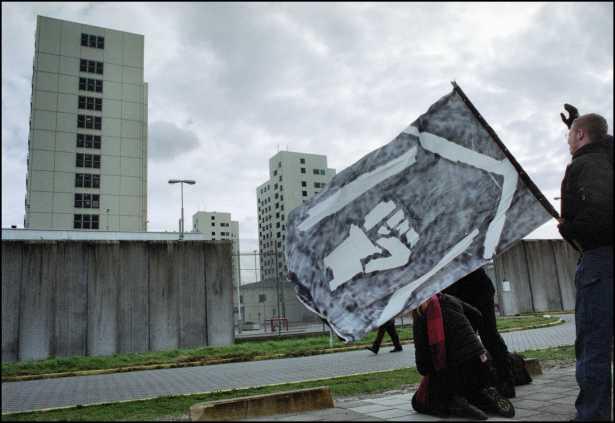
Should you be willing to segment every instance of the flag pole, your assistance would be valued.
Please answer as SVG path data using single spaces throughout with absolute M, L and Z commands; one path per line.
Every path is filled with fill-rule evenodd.
M 512 154 L 506 147 L 495 132 L 478 111 L 455 81 L 451 81 L 455 92 L 459 95 L 464 102 L 479 121 L 491 137 L 516 169 L 519 175 L 530 191 L 549 213 L 555 218 L 559 218 L 559 214 L 546 198 L 517 161 Z

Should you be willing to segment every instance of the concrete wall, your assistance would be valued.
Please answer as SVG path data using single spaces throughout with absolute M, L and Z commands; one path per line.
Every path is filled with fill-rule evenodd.
M 496 289 L 502 313 L 508 315 L 526 312 L 573 310 L 575 306 L 575 296 L 574 275 L 579 254 L 564 240 L 522 240 L 494 259 Z
M 53 356 L 106 355 L 117 353 L 155 351 L 209 345 L 228 345 L 234 343 L 232 302 L 231 241 L 12 241 L 2 240 L 2 361 L 41 359 Z

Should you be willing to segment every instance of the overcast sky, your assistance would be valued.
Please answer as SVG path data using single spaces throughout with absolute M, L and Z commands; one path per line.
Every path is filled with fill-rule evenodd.
M 559 116 L 564 101 L 576 105 L 582 113 L 596 112 L 606 116 L 612 134 L 613 114 L 613 3 L 366 3 L 247 3 L 2 3 L 2 227 L 23 226 L 28 128 L 36 14 L 140 34 L 145 36 L 145 80 L 149 85 L 149 179 L 148 198 L 150 231 L 176 231 L 180 210 L 179 186 L 166 183 L 171 178 L 196 179 L 197 185 L 184 187 L 184 203 L 187 228 L 197 210 L 229 212 L 240 223 L 241 251 L 254 250 L 257 233 L 256 187 L 268 179 L 268 160 L 278 149 L 327 155 L 328 165 L 339 172 L 371 151 L 389 142 L 430 106 L 453 89 L 449 81 L 456 81 L 557 210 L 560 182 L 570 158 L 565 138 L 566 130 Z M 553 220 L 529 235 L 533 238 L 560 238 Z

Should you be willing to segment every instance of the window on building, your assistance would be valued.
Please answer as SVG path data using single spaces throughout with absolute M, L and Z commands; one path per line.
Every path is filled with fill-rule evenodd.
M 104 49 L 104 37 L 100 36 L 98 36 L 97 39 L 97 43 L 96 47 L 100 49 Z
M 304 158 L 300 158 L 300 164 L 305 164 L 305 159 Z
M 101 147 L 101 136 L 97 135 L 94 135 L 93 138 L 93 148 L 98 149 L 102 148 Z
M 77 118 L 77 127 L 80 128 L 85 128 L 85 116 L 83 115 L 78 115 Z
M 91 47 L 96 47 L 96 45 L 97 37 L 94 35 L 89 35 L 89 41 L 88 46 Z
M 323 169 L 320 170 L 320 175 L 325 175 L 325 170 Z
M 277 169 L 273 171 L 273 176 L 277 176 Z
M 217 234 L 215 232 L 211 232 L 211 235 L 214 236 Z
M 95 86 L 95 91 L 101 93 L 103 92 L 103 81 L 101 80 L 94 80 L 96 81 Z
M 82 222 L 81 215 L 79 214 L 75 214 L 74 217 L 74 229 L 79 229 L 81 228 Z
M 212 221 L 211 226 L 216 226 L 216 224 L 217 223 L 213 222 Z
M 81 109 L 86 109 L 86 97 L 84 96 L 79 96 L 78 99 L 78 108 Z
M 88 46 L 88 34 L 82 33 L 81 36 L 81 46 Z
M 91 194 L 92 201 L 91 206 L 91 208 L 97 209 L 99 208 L 100 200 L 100 195 L 98 194 Z
M 96 71 L 96 62 L 94 61 L 87 61 L 87 72 L 90 73 L 95 73 Z
M 83 167 L 84 159 L 84 154 L 82 153 L 77 153 L 76 156 L 76 167 Z
M 81 174 L 76 174 L 75 177 L 75 187 L 83 187 L 83 176 L 85 175 Z
M 98 111 L 102 111 L 102 98 L 96 98 L 94 99 L 95 103 L 94 106 L 94 110 Z
M 93 174 L 92 177 L 92 188 L 100 188 L 100 175 L 96 174 Z
M 266 294 L 259 294 L 259 295 L 258 299 L 259 303 L 263 303 L 266 302 Z
M 84 140 L 85 136 L 82 134 L 77 134 L 76 137 L 76 146 L 79 148 L 83 148 L 84 146 Z
M 104 64 L 101 62 L 96 62 L 96 73 L 102 75 L 104 70 Z
M 77 208 L 82 208 L 83 206 L 83 194 L 79 193 L 75 193 L 74 196 L 74 207 Z
M 88 188 L 92 187 L 92 175 L 90 174 L 83 174 L 83 186 Z
M 302 191 L 302 196 L 305 197 L 307 196 L 307 191 Z
M 302 187 L 306 187 L 307 185 L 306 181 L 302 181 L 301 184 Z
M 93 168 L 100 168 L 100 162 L 101 164 L 100 156 L 101 155 L 93 155 Z
M 98 116 L 94 117 L 94 129 L 96 129 L 100 130 L 102 126 L 102 118 Z
M 96 81 L 97 80 L 91 79 L 87 79 L 87 91 L 95 91 Z
M 300 172 L 303 174 L 307 173 L 306 172 L 306 169 L 304 168 L 300 168 Z
M 79 90 L 85 91 L 86 90 L 87 82 L 86 78 L 79 78 Z

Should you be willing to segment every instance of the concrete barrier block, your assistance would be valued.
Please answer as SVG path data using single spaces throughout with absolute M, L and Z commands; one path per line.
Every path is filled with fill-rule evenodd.
M 205 421 L 236 420 L 264 416 L 302 412 L 329 408 L 333 408 L 334 404 L 329 387 L 320 387 L 289 391 L 262 395 L 250 396 L 226 400 L 215 401 L 204 403 L 197 403 L 190 408 L 190 415 L 191 421 Z
M 539 359 L 531 358 L 529 358 L 529 359 L 525 359 L 526 367 L 528 371 L 529 374 L 533 377 L 538 376 L 543 374 Z

